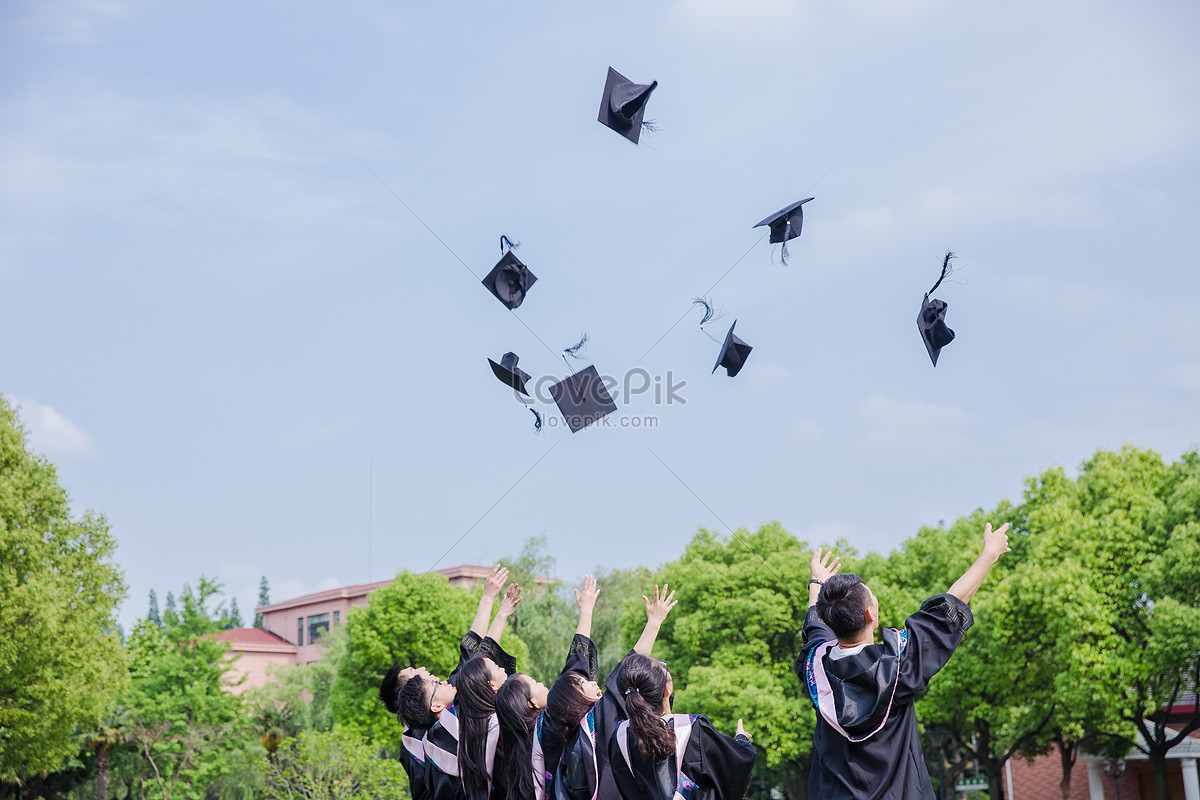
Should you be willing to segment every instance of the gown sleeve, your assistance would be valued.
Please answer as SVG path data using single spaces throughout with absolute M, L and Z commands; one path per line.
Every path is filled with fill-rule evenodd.
M 509 654 L 495 641 L 490 637 L 484 637 L 481 641 L 477 654 L 489 657 L 510 676 L 517 672 L 517 663 L 515 657 Z
M 570 671 L 577 671 L 586 674 L 590 680 L 594 681 L 598 680 L 598 649 L 594 643 L 589 637 L 576 633 L 573 638 L 569 648 L 564 667 L 560 675 Z
M 973 623 L 973 616 L 969 606 L 954 595 L 944 594 L 928 599 L 906 622 L 907 641 L 901 661 L 895 698 L 896 702 L 903 702 L 926 689 L 932 677 L 946 664 L 967 630 Z
M 695 718 L 693 731 L 684 755 L 682 772 L 697 784 L 698 797 L 715 800 L 741 800 L 748 789 L 752 769 L 756 759 L 756 750 L 748 737 L 740 735 L 735 737 L 717 731 L 705 716 L 700 715 Z

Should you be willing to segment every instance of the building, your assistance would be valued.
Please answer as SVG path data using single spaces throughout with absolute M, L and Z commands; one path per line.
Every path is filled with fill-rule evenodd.
M 239 694 L 248 689 L 263 685 L 270 679 L 269 668 L 312 663 L 320 659 L 325 649 L 319 639 L 324 632 L 343 623 L 350 608 L 367 605 L 369 593 L 390 583 L 392 579 L 326 590 L 259 607 L 254 610 L 263 617 L 262 628 L 240 628 L 223 631 L 214 637 L 230 644 L 230 652 L 237 655 L 231 677 L 241 682 L 230 690 Z M 473 589 L 491 574 L 491 566 L 461 565 L 438 570 L 455 587 Z M 557 583 L 556 579 L 539 576 L 534 581 L 542 585 Z

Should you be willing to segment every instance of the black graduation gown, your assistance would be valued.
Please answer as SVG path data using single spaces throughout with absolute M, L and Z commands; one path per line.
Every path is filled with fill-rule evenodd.
M 406 727 L 403 732 L 399 760 L 407 775 L 411 794 L 414 800 L 427 800 L 427 779 L 425 774 L 426 766 L 424 743 L 425 730 Z
M 617 687 L 624 665 L 624 658 L 608 677 L 603 695 L 577 729 L 560 759 L 555 779 L 555 800 L 620 800 L 621 795 L 613 780 L 609 749 L 609 742 L 620 723 L 627 718 L 624 698 Z
M 808 610 L 803 635 L 804 646 L 795 666 L 818 712 L 814 740 L 814 761 L 810 775 L 809 796 L 826 800 L 934 800 L 935 796 L 923 757 L 914 705 L 917 695 L 926 689 L 931 678 L 945 665 L 974 619 L 967 603 L 945 593 L 925 601 L 919 610 L 907 619 L 905 630 L 884 629 L 882 644 L 870 644 L 856 654 L 837 660 L 830 658 L 830 648 L 837 644 L 835 634 L 819 620 L 814 608 Z
M 678 797 L 687 800 L 741 800 L 747 790 L 757 753 L 749 738 L 744 735 L 734 737 L 717 731 L 706 717 L 674 714 L 664 718 L 677 733 L 677 750 L 675 757 L 656 762 L 649 761 L 638 750 L 629 732 L 627 723 L 621 724 L 608 744 L 614 784 L 624 800 L 671 800 Z
M 557 726 L 550 723 L 544 710 L 535 723 L 535 735 L 533 759 L 534 782 L 537 800 L 554 796 L 553 786 L 556 772 L 566 741 L 554 730 Z M 587 675 L 590 680 L 598 680 L 598 650 L 590 638 L 577 633 L 570 644 L 564 667 L 556 681 L 570 672 L 579 672 Z
M 426 759 L 424 774 L 427 800 L 467 800 L 467 793 L 460 779 L 457 762 L 457 751 L 459 732 L 457 709 L 452 705 L 443 710 L 437 721 L 427 730 L 423 741 Z M 453 685 L 463 663 L 478 655 L 489 657 L 511 676 L 517 671 L 515 658 L 506 652 L 490 637 L 481 637 L 469 630 L 461 639 L 459 664 L 448 679 Z M 497 793 L 493 790 L 492 797 L 498 800 L 504 797 L 504 792 Z

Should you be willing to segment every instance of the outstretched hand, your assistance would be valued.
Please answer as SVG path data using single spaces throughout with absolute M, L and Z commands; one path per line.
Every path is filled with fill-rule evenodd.
M 521 601 L 522 597 L 521 592 L 521 588 L 519 584 L 513 583 L 509 587 L 502 601 L 498 610 L 497 615 L 507 617 L 513 613 Z
M 739 735 L 744 736 L 748 739 L 750 738 L 743 725 L 743 720 L 739 717 L 737 725 L 735 736 Z
M 500 565 L 496 565 L 486 580 L 483 594 L 486 599 L 493 600 L 500 595 L 509 574 L 509 570 Z
M 810 563 L 810 570 L 812 578 L 822 582 L 837 574 L 840 568 L 840 558 L 833 555 L 832 551 L 823 553 L 822 548 L 818 547 L 813 554 Z
M 1011 547 L 1009 547 L 1007 532 L 1010 527 L 1010 523 L 1006 523 L 993 532 L 991 522 L 985 524 L 984 535 L 984 553 L 996 559 L 1001 555 L 1011 551 Z
M 669 586 L 664 583 L 660 591 L 659 586 L 655 585 L 653 601 L 648 596 L 643 597 L 648 622 L 661 624 L 677 603 L 674 590 L 668 594 Z
M 582 589 L 573 590 L 580 613 L 593 610 L 600 590 L 597 585 L 595 578 L 588 574 L 583 581 Z

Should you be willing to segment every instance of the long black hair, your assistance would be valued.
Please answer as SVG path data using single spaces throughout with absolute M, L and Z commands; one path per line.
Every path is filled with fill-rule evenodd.
M 495 706 L 500 732 L 498 760 L 498 768 L 507 786 L 508 796 L 517 800 L 526 800 L 535 796 L 532 761 L 532 748 L 535 724 L 540 711 L 531 705 L 531 680 L 521 673 L 516 673 L 505 682 L 495 695 Z
M 664 663 L 636 653 L 624 660 L 618 680 L 618 689 L 624 696 L 630 733 L 639 752 L 649 760 L 656 763 L 674 755 L 676 744 L 675 731 L 661 719 L 666 687 L 670 681 L 670 674 Z
M 475 656 L 464 663 L 458 670 L 455 686 L 457 692 L 455 704 L 458 711 L 460 730 L 458 753 L 459 770 L 464 784 L 468 789 L 488 790 L 490 777 L 486 766 L 486 746 L 490 718 L 496 711 L 496 690 L 491 687 L 491 671 L 484 656 Z
M 549 690 L 547 695 L 546 718 L 551 725 L 552 730 L 565 740 L 572 742 L 580 721 L 595 704 L 583 695 L 580 684 L 590 678 L 585 673 L 575 670 L 570 670 L 559 676 Z

